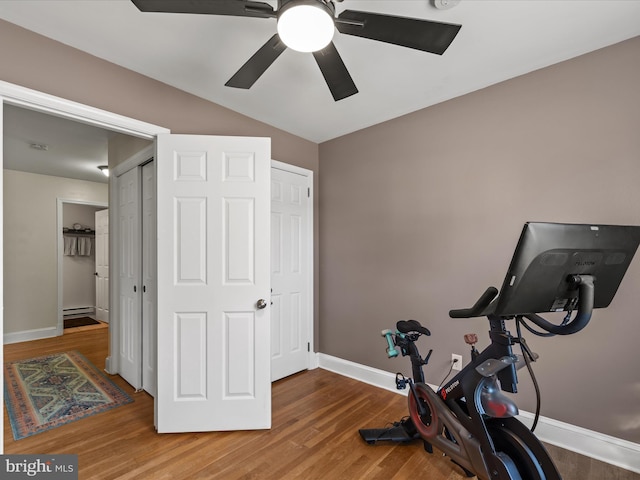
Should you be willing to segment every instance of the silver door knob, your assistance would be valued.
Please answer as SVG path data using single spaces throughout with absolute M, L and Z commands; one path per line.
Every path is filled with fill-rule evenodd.
M 262 309 L 266 308 L 267 304 L 266 300 L 262 299 L 259 299 L 256 304 L 256 306 L 258 309 Z

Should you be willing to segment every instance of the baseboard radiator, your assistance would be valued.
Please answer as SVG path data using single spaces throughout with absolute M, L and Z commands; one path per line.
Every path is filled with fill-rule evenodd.
M 71 318 L 81 316 L 91 316 L 95 315 L 95 306 L 84 306 L 80 307 L 63 308 L 63 318 Z

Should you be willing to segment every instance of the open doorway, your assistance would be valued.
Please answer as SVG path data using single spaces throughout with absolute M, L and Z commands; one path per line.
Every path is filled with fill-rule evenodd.
M 62 311 L 65 293 L 76 304 L 72 287 L 63 289 L 65 270 L 58 253 L 63 250 L 62 205 L 89 204 L 105 208 L 108 204 L 108 180 L 97 167 L 108 164 L 109 131 L 16 106 L 4 105 L 3 149 L 4 199 L 3 207 L 4 243 L 4 344 L 54 336 L 62 334 Z M 92 269 L 86 260 L 92 258 L 92 244 L 87 235 L 82 235 L 82 251 L 73 250 L 76 265 L 67 265 L 67 274 Z M 80 290 L 91 290 L 94 280 L 85 278 L 76 283 L 77 293 L 85 310 L 95 306 L 94 296 Z M 83 217 L 73 220 L 69 217 L 69 230 L 75 225 L 88 230 L 92 223 Z M 71 217 L 79 212 L 69 212 Z
M 145 139 L 30 108 L 3 104 L 3 170 L 4 182 L 3 209 L 5 278 L 3 284 L 5 303 L 3 327 L 4 343 L 13 343 L 63 335 L 65 320 L 84 316 L 93 319 L 99 317 L 108 324 L 109 298 L 108 273 L 95 262 L 99 258 L 108 266 L 109 250 L 108 230 L 101 247 L 97 246 L 95 211 L 108 212 L 109 178 L 104 172 L 104 166 L 121 164 L 139 150 L 152 144 L 152 139 Z M 108 226 L 108 216 L 102 216 Z
M 73 333 L 95 328 L 107 328 L 109 320 L 108 290 L 109 286 L 108 237 L 108 204 L 58 199 L 57 231 L 58 237 L 58 333 Z
M 96 127 L 123 136 L 132 136 L 151 143 L 159 133 L 167 133 L 168 129 L 93 108 L 5 82 L 0 82 L 0 97 L 2 108 L 0 116 L 0 126 L 4 130 L 3 126 L 6 110 L 16 107 L 36 112 L 49 114 L 58 118 L 72 121 L 84 125 Z M 23 174 L 19 172 L 15 175 L 4 169 L 4 149 L 0 149 L 0 164 L 4 178 L 2 184 L 3 195 L 0 196 L 3 207 L 0 211 L 6 216 L 12 214 L 11 203 L 6 201 L 6 193 L 9 185 L 15 190 L 20 189 L 19 177 Z M 6 237 L 2 236 L 3 240 L 0 244 L 0 258 L 2 270 L 4 274 L 3 285 L 7 286 L 7 281 L 12 269 L 7 268 L 11 262 L 9 256 L 4 254 Z M 5 340 L 7 342 L 5 320 L 7 311 L 2 307 L 9 296 L 4 289 L 0 294 L 0 326 L 5 334 Z M 55 275 L 55 260 L 45 265 L 36 265 L 31 274 L 33 279 L 43 272 L 51 272 Z M 48 296 L 49 305 L 54 305 L 48 310 L 55 317 L 55 302 L 56 292 L 42 292 Z M 55 201 L 50 211 L 53 224 L 51 230 L 55 236 Z M 48 332 L 53 337 L 55 332 L 36 329 L 34 333 L 40 337 Z M 30 187 L 26 192 L 35 195 L 39 194 L 38 185 Z M 65 197 L 76 198 L 84 192 L 80 189 Z M 55 242 L 51 242 L 48 250 L 55 257 Z M 24 234 L 24 238 L 33 241 L 39 236 Z M 17 216 L 22 219 L 22 225 L 28 224 L 30 220 L 18 214 Z M 41 244 L 30 244 L 34 248 L 42 248 Z M 34 298 L 41 292 L 33 291 L 31 293 Z M 0 451 L 3 450 L 3 439 L 0 439 Z M 112 331 L 117 329 L 112 318 Z M 0 357 L 3 352 L 2 343 L 0 347 Z M 22 234 L 20 227 L 15 233 Z M 51 331 L 57 329 L 52 323 Z M 95 201 L 107 201 L 101 198 Z M 17 341 L 27 340 L 30 338 L 24 338 Z M 13 264 L 14 269 L 20 268 Z M 3 395 L 0 390 L 0 400 Z M 4 229 L 4 222 L 0 222 Z M 29 196 L 26 201 L 32 200 Z M 23 142 L 28 140 L 23 138 Z
M 4 300 L 3 343 L 13 343 L 62 335 L 64 328 L 64 317 L 83 315 L 93 317 L 105 311 L 95 304 L 101 292 L 96 291 L 95 228 L 94 211 L 108 209 L 109 193 L 109 178 L 104 172 L 104 167 L 122 162 L 138 150 L 152 143 L 151 139 L 140 138 L 97 125 L 56 114 L 49 114 L 50 108 L 39 109 L 3 103 L 3 172 L 4 279 L 3 286 Z M 66 243 L 84 247 L 66 252 Z M 102 302 L 108 304 L 108 289 L 103 289 Z M 108 242 L 103 252 L 108 259 Z

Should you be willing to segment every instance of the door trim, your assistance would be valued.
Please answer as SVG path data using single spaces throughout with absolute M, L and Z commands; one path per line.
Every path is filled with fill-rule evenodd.
M 125 134 L 152 140 L 157 134 L 171 132 L 167 128 L 141 121 L 128 117 L 34 90 L 0 80 L 0 99 L 5 103 L 72 120 Z
M 317 368 L 317 357 L 315 352 L 314 335 L 314 328 L 315 324 L 314 313 L 314 297 L 315 293 L 314 270 L 314 259 L 315 257 L 314 244 L 314 182 L 313 171 L 300 167 L 275 160 L 271 160 L 271 168 L 273 168 L 300 175 L 308 178 L 309 190 L 309 201 L 307 207 L 308 222 L 307 223 L 307 237 L 308 241 L 307 246 L 308 257 L 306 260 L 309 266 L 308 280 L 309 292 L 306 308 L 307 312 L 308 323 L 307 328 L 309 345 L 307 363 L 307 368 L 312 369 Z
M 3 81 L 0 81 L 0 105 L 6 103 L 80 122 L 122 133 L 152 140 L 160 133 L 170 133 L 169 129 L 89 106 Z M 4 307 L 2 293 L 0 291 L 0 328 L 4 329 L 3 311 Z M 0 268 L 3 268 L 3 251 L 2 236 L 0 235 Z M 3 167 L 2 137 L 0 135 L 0 167 Z M 2 219 L 3 201 L 4 196 L 0 195 L 0 219 Z M 2 437 L 0 437 L 0 452 L 4 451 L 4 445 Z M 2 127 L 3 114 L 0 109 L 0 127 Z M 0 356 L 3 356 L 3 346 L 0 341 Z M 0 389 L 0 404 L 3 400 L 3 391 Z M 0 428 L 3 428 L 4 419 L 0 417 Z M 110 309 L 113 304 L 113 299 L 110 291 Z M 0 182 L 0 194 L 4 191 Z M 2 179 L 2 168 L 0 168 L 0 180 Z M 115 264 L 113 273 L 117 273 L 117 268 Z M 2 234 L 2 224 L 0 220 L 0 232 Z M 0 381 L 4 373 L 0 372 Z

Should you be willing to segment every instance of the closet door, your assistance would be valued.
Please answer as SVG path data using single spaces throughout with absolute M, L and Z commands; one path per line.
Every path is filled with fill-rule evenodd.
M 119 346 L 118 350 L 120 375 L 136 389 L 140 389 L 142 385 L 141 336 L 142 327 L 140 309 L 140 287 L 139 283 L 140 275 L 140 191 L 139 168 L 133 168 L 119 177 L 118 181 L 119 195 L 118 216 L 119 268 L 118 286 L 119 328 Z
M 271 347 L 271 380 L 275 381 L 295 373 L 309 368 L 310 333 L 309 326 L 312 310 L 311 306 L 312 290 L 311 272 L 312 266 L 312 255 L 309 248 L 312 234 L 310 203 L 310 189 L 312 185 L 310 177 L 277 168 L 271 168 L 271 264 L 272 300 L 271 324 L 272 328 Z
M 141 253 L 142 261 L 142 388 L 154 397 L 156 393 L 156 369 L 157 357 L 156 352 L 157 338 L 156 285 L 156 252 L 155 191 L 156 183 L 154 162 L 149 162 L 142 167 L 142 249 Z

